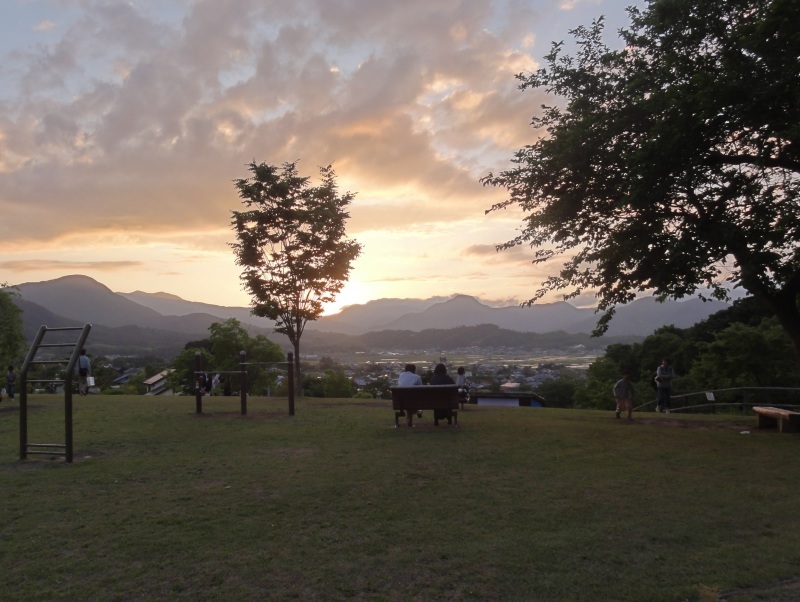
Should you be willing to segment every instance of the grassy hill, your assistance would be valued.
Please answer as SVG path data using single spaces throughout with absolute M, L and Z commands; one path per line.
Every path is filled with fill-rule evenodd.
M 182 600 L 718 600 L 790 600 L 798 598 L 800 517 L 795 512 L 800 486 L 794 466 L 799 436 L 756 430 L 754 416 L 689 416 L 642 414 L 631 424 L 615 420 L 610 412 L 471 406 L 460 414 L 460 428 L 433 427 L 428 414 L 416 429 L 394 428 L 388 401 L 299 399 L 296 416 L 289 418 L 286 399 L 251 398 L 248 417 L 240 417 L 237 398 L 205 398 L 203 415 L 195 415 L 193 398 L 94 396 L 75 400 L 75 463 L 44 457 L 18 461 L 18 410 L 6 401 L 0 404 L 0 568 L 1 600 Z M 33 395 L 29 415 L 31 442 L 63 442 L 63 398 Z

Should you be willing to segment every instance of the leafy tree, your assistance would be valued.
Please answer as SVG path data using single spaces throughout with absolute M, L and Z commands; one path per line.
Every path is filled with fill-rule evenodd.
M 587 370 L 587 380 L 584 387 L 578 388 L 574 394 L 574 406 L 579 407 L 586 407 L 602 409 L 612 409 L 614 403 L 612 393 L 613 384 L 621 377 L 623 369 L 611 358 L 604 356 L 594 361 Z M 542 393 L 545 399 L 549 401 L 547 397 Z
M 251 337 L 238 320 L 232 318 L 220 323 L 213 323 L 209 328 L 210 334 L 209 338 L 187 343 L 185 349 L 172 361 L 172 367 L 176 370 L 168 378 L 169 386 L 175 390 L 181 390 L 188 394 L 193 393 L 195 384 L 195 353 L 201 352 L 201 366 L 212 375 L 217 371 L 238 371 L 240 367 L 240 351 L 245 351 L 248 364 L 248 391 L 262 391 L 274 384 L 276 369 L 268 364 L 273 363 L 284 363 L 285 357 L 279 346 L 261 334 Z M 237 375 L 224 375 L 223 382 L 238 382 Z
M 147 387 L 143 382 L 149 378 L 145 373 L 139 373 L 130 377 L 128 381 L 120 387 L 121 394 L 136 395 L 144 395 L 147 391 Z M 103 394 L 108 394 L 109 390 L 103 390 Z
M 244 351 L 248 355 L 247 360 L 251 360 L 247 351 L 251 341 L 249 334 L 237 319 L 232 318 L 220 323 L 213 323 L 209 328 L 208 348 L 214 358 L 213 363 L 209 368 L 232 371 L 240 369 L 240 352 Z M 201 346 L 204 341 L 199 341 Z
M 367 393 L 370 397 L 378 399 L 391 399 L 391 394 L 390 387 L 393 385 L 392 380 L 384 376 L 381 376 L 369 382 L 363 387 L 363 392 Z
M 642 347 L 640 344 L 612 344 L 607 347 L 605 354 L 605 358 L 611 361 L 616 368 L 615 373 L 618 377 L 626 372 L 630 372 L 632 380 L 639 380 L 642 369 L 641 365 Z M 644 375 L 647 376 L 652 370 L 645 368 Z
M 653 377 L 663 358 L 670 358 L 677 375 L 686 373 L 694 355 L 691 350 L 691 344 L 686 341 L 684 330 L 671 326 L 660 328 L 650 335 L 641 343 L 640 372 L 643 379 L 649 381 Z
M 543 398 L 547 407 L 555 407 L 568 408 L 573 407 L 576 390 L 579 388 L 580 383 L 576 378 L 566 375 L 561 375 L 554 379 L 550 379 L 542 382 L 536 386 L 535 392 Z
M 195 372 L 195 355 L 198 351 L 201 355 L 201 361 L 203 366 L 214 367 L 214 357 L 210 352 L 202 348 L 198 347 L 185 349 L 178 354 L 172 361 L 172 368 L 175 370 L 167 376 L 166 382 L 168 387 L 174 391 L 190 395 L 194 394 L 195 390 L 196 377 Z
M 24 331 L 22 316 L 22 311 L 14 302 L 14 298 L 19 296 L 17 292 L 3 283 L 0 287 L 0 357 L 3 361 L 0 365 L 4 369 L 11 364 L 17 365 L 21 358 L 26 341 Z
M 238 180 L 234 183 L 247 210 L 233 212 L 232 225 L 239 241 L 231 245 L 236 256 L 236 263 L 244 268 L 241 277 L 245 288 L 252 296 L 253 314 L 275 320 L 275 331 L 288 337 L 294 349 L 295 372 L 297 391 L 301 391 L 300 356 L 300 341 L 307 322 L 315 320 L 322 314 L 324 304 L 333 301 L 347 279 L 353 262 L 361 252 L 361 245 L 345 237 L 345 223 L 348 217 L 347 207 L 355 196 L 351 193 L 339 194 L 335 174 L 331 166 L 320 168 L 321 184 L 311 186 L 309 178 L 299 176 L 295 163 L 285 163 L 282 168 L 264 163 L 248 165 L 253 177 Z
M 632 26 L 619 32 L 625 47 L 612 51 L 603 41 L 603 18 L 571 32 L 579 43 L 575 56 L 565 56 L 562 43 L 555 43 L 546 58 L 546 66 L 530 74 L 519 74 L 522 89 L 541 87 L 565 102 L 545 107 L 531 124 L 544 135 L 515 154 L 512 169 L 483 178 L 484 184 L 505 187 L 511 196 L 488 211 L 519 205 L 527 214 L 520 234 L 499 248 L 527 244 L 537 248 L 532 261 L 541 263 L 563 254 L 565 261 L 559 274 L 546 279 L 528 304 L 555 290 L 568 290 L 567 298 L 593 290 L 604 313 L 594 333 L 604 333 L 617 305 L 632 301 L 639 291 L 651 290 L 660 299 L 685 297 L 709 287 L 713 298 L 727 298 L 723 280 L 742 287 L 770 307 L 792 342 L 796 357 L 800 360 L 800 164 L 800 129 L 796 126 L 800 99 L 800 4 L 796 0 L 651 0 L 645 10 L 629 9 Z
M 92 368 L 92 374 L 95 378 L 96 386 L 101 390 L 105 390 L 111 387 L 115 378 L 120 375 L 116 369 L 115 369 L 108 358 L 103 356 L 90 357 Z
M 713 342 L 704 345 L 697 361 L 692 365 L 691 375 L 698 388 L 761 387 L 768 386 L 798 386 L 800 380 L 791 360 L 791 346 L 774 318 L 757 327 L 734 323 L 717 333 Z
M 340 370 L 326 369 L 322 375 L 310 376 L 304 379 L 304 388 L 308 396 L 313 397 L 338 398 L 351 398 L 355 392 L 355 388 L 351 380 Z
M 735 300 L 729 308 L 718 311 L 693 326 L 689 330 L 689 337 L 694 340 L 708 342 L 712 341 L 718 332 L 735 323 L 751 326 L 757 326 L 764 320 L 775 315 L 764 303 L 753 296 Z

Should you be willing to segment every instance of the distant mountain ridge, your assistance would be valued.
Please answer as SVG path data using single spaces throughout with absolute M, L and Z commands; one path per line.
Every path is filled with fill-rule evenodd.
M 57 322 L 88 323 L 108 329 L 143 329 L 156 338 L 165 342 L 159 346 L 173 348 L 165 343 L 171 337 L 184 341 L 206 337 L 211 323 L 234 317 L 252 331 L 265 334 L 285 347 L 286 339 L 273 333 L 273 322 L 252 315 L 247 307 L 228 307 L 189 301 L 168 293 L 117 293 L 88 276 L 73 275 L 42 282 L 23 283 L 16 286 L 24 302 L 26 329 L 34 327 L 28 324 L 34 316 L 48 315 Z M 358 336 L 381 331 L 399 331 L 420 332 L 432 329 L 440 330 L 491 325 L 503 330 L 521 333 L 550 333 L 589 334 L 599 318 L 593 309 L 577 308 L 566 302 L 536 304 L 530 307 L 492 307 L 469 295 L 456 295 L 450 298 L 410 299 L 381 299 L 347 307 L 336 315 L 324 316 L 308 325 L 305 339 L 308 343 L 321 342 L 327 334 Z M 698 299 L 676 302 L 657 303 L 653 298 L 643 298 L 619 308 L 606 337 L 625 336 L 645 337 L 664 324 L 686 328 L 729 306 L 719 301 L 702 302 Z

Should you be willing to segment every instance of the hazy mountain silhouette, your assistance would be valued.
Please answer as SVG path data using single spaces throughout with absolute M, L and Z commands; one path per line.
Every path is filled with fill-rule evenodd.
M 179 353 L 185 346 L 187 334 L 158 329 L 135 326 L 110 327 L 93 323 L 88 345 L 93 356 L 102 355 L 108 356 L 121 355 L 152 356 L 170 359 Z M 23 325 L 26 339 L 32 342 L 42 325 L 53 328 L 82 326 L 85 322 L 55 314 L 42 306 L 24 299 L 15 299 L 15 304 L 23 310 Z M 55 334 L 55 338 L 49 334 L 45 342 L 73 342 L 77 340 L 78 332 L 69 331 Z M 56 351 L 55 356 L 61 356 Z
M 170 339 L 179 343 L 207 337 L 210 324 L 234 317 L 253 332 L 263 333 L 283 347 L 287 346 L 285 337 L 272 332 L 272 322 L 253 316 L 247 307 L 228 307 L 189 301 L 168 293 L 117 293 L 89 277 L 74 275 L 43 282 L 25 283 L 16 286 L 24 302 L 26 330 L 36 330 L 41 323 L 51 326 L 93 323 L 93 336 L 113 329 L 116 337 L 128 336 L 137 349 L 147 348 L 147 336 L 157 340 L 156 347 L 175 347 L 167 344 Z M 382 299 L 349 306 L 336 315 L 324 316 L 308 325 L 304 340 L 308 351 L 310 345 L 325 346 L 325 337 L 358 347 L 381 340 L 380 347 L 389 350 L 399 331 L 417 332 L 492 325 L 502 330 L 523 333 L 546 333 L 587 334 L 592 331 L 599 317 L 593 309 L 577 308 L 566 302 L 536 304 L 530 307 L 491 307 L 470 296 L 458 295 L 451 298 L 409 299 Z M 607 336 L 647 336 L 662 325 L 688 327 L 729 306 L 719 301 L 705 303 L 697 299 L 680 302 L 657 303 L 653 298 L 642 298 L 618 309 Z M 359 335 L 384 332 L 376 338 Z M 493 342 L 501 338 L 495 331 L 491 331 Z M 334 337 L 334 334 L 349 335 L 358 339 Z
M 198 310 L 209 306 L 200 303 L 197 311 L 180 315 L 166 315 L 114 292 L 104 285 L 87 276 L 71 275 L 48 281 L 16 285 L 22 298 L 32 302 L 60 316 L 66 316 L 79 323 L 88 323 L 111 327 L 134 326 L 155 329 L 161 329 L 179 333 L 204 334 L 213 322 L 219 322 L 222 315 L 227 315 L 222 307 L 217 315 L 203 312 Z

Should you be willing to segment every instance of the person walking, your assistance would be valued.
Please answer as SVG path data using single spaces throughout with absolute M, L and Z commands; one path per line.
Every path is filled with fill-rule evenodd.
M 88 356 L 86 354 L 86 350 L 85 348 L 81 350 L 76 367 L 78 374 L 78 391 L 81 396 L 86 396 L 88 393 L 88 386 L 87 379 L 91 374 L 91 363 Z
M 664 358 L 658 368 L 655 376 L 657 399 L 656 412 L 663 412 L 670 413 L 670 408 L 672 382 L 675 376 L 675 372 L 670 358 Z
M 14 401 L 14 396 L 15 386 L 17 375 L 15 369 L 13 365 L 9 365 L 6 380 L 6 392 L 9 400 Z
M 625 372 L 620 380 L 616 382 L 613 388 L 613 393 L 616 403 L 615 417 L 620 420 L 622 411 L 627 411 L 627 419 L 632 421 L 632 410 L 635 393 L 633 385 L 630 381 L 630 372 Z

